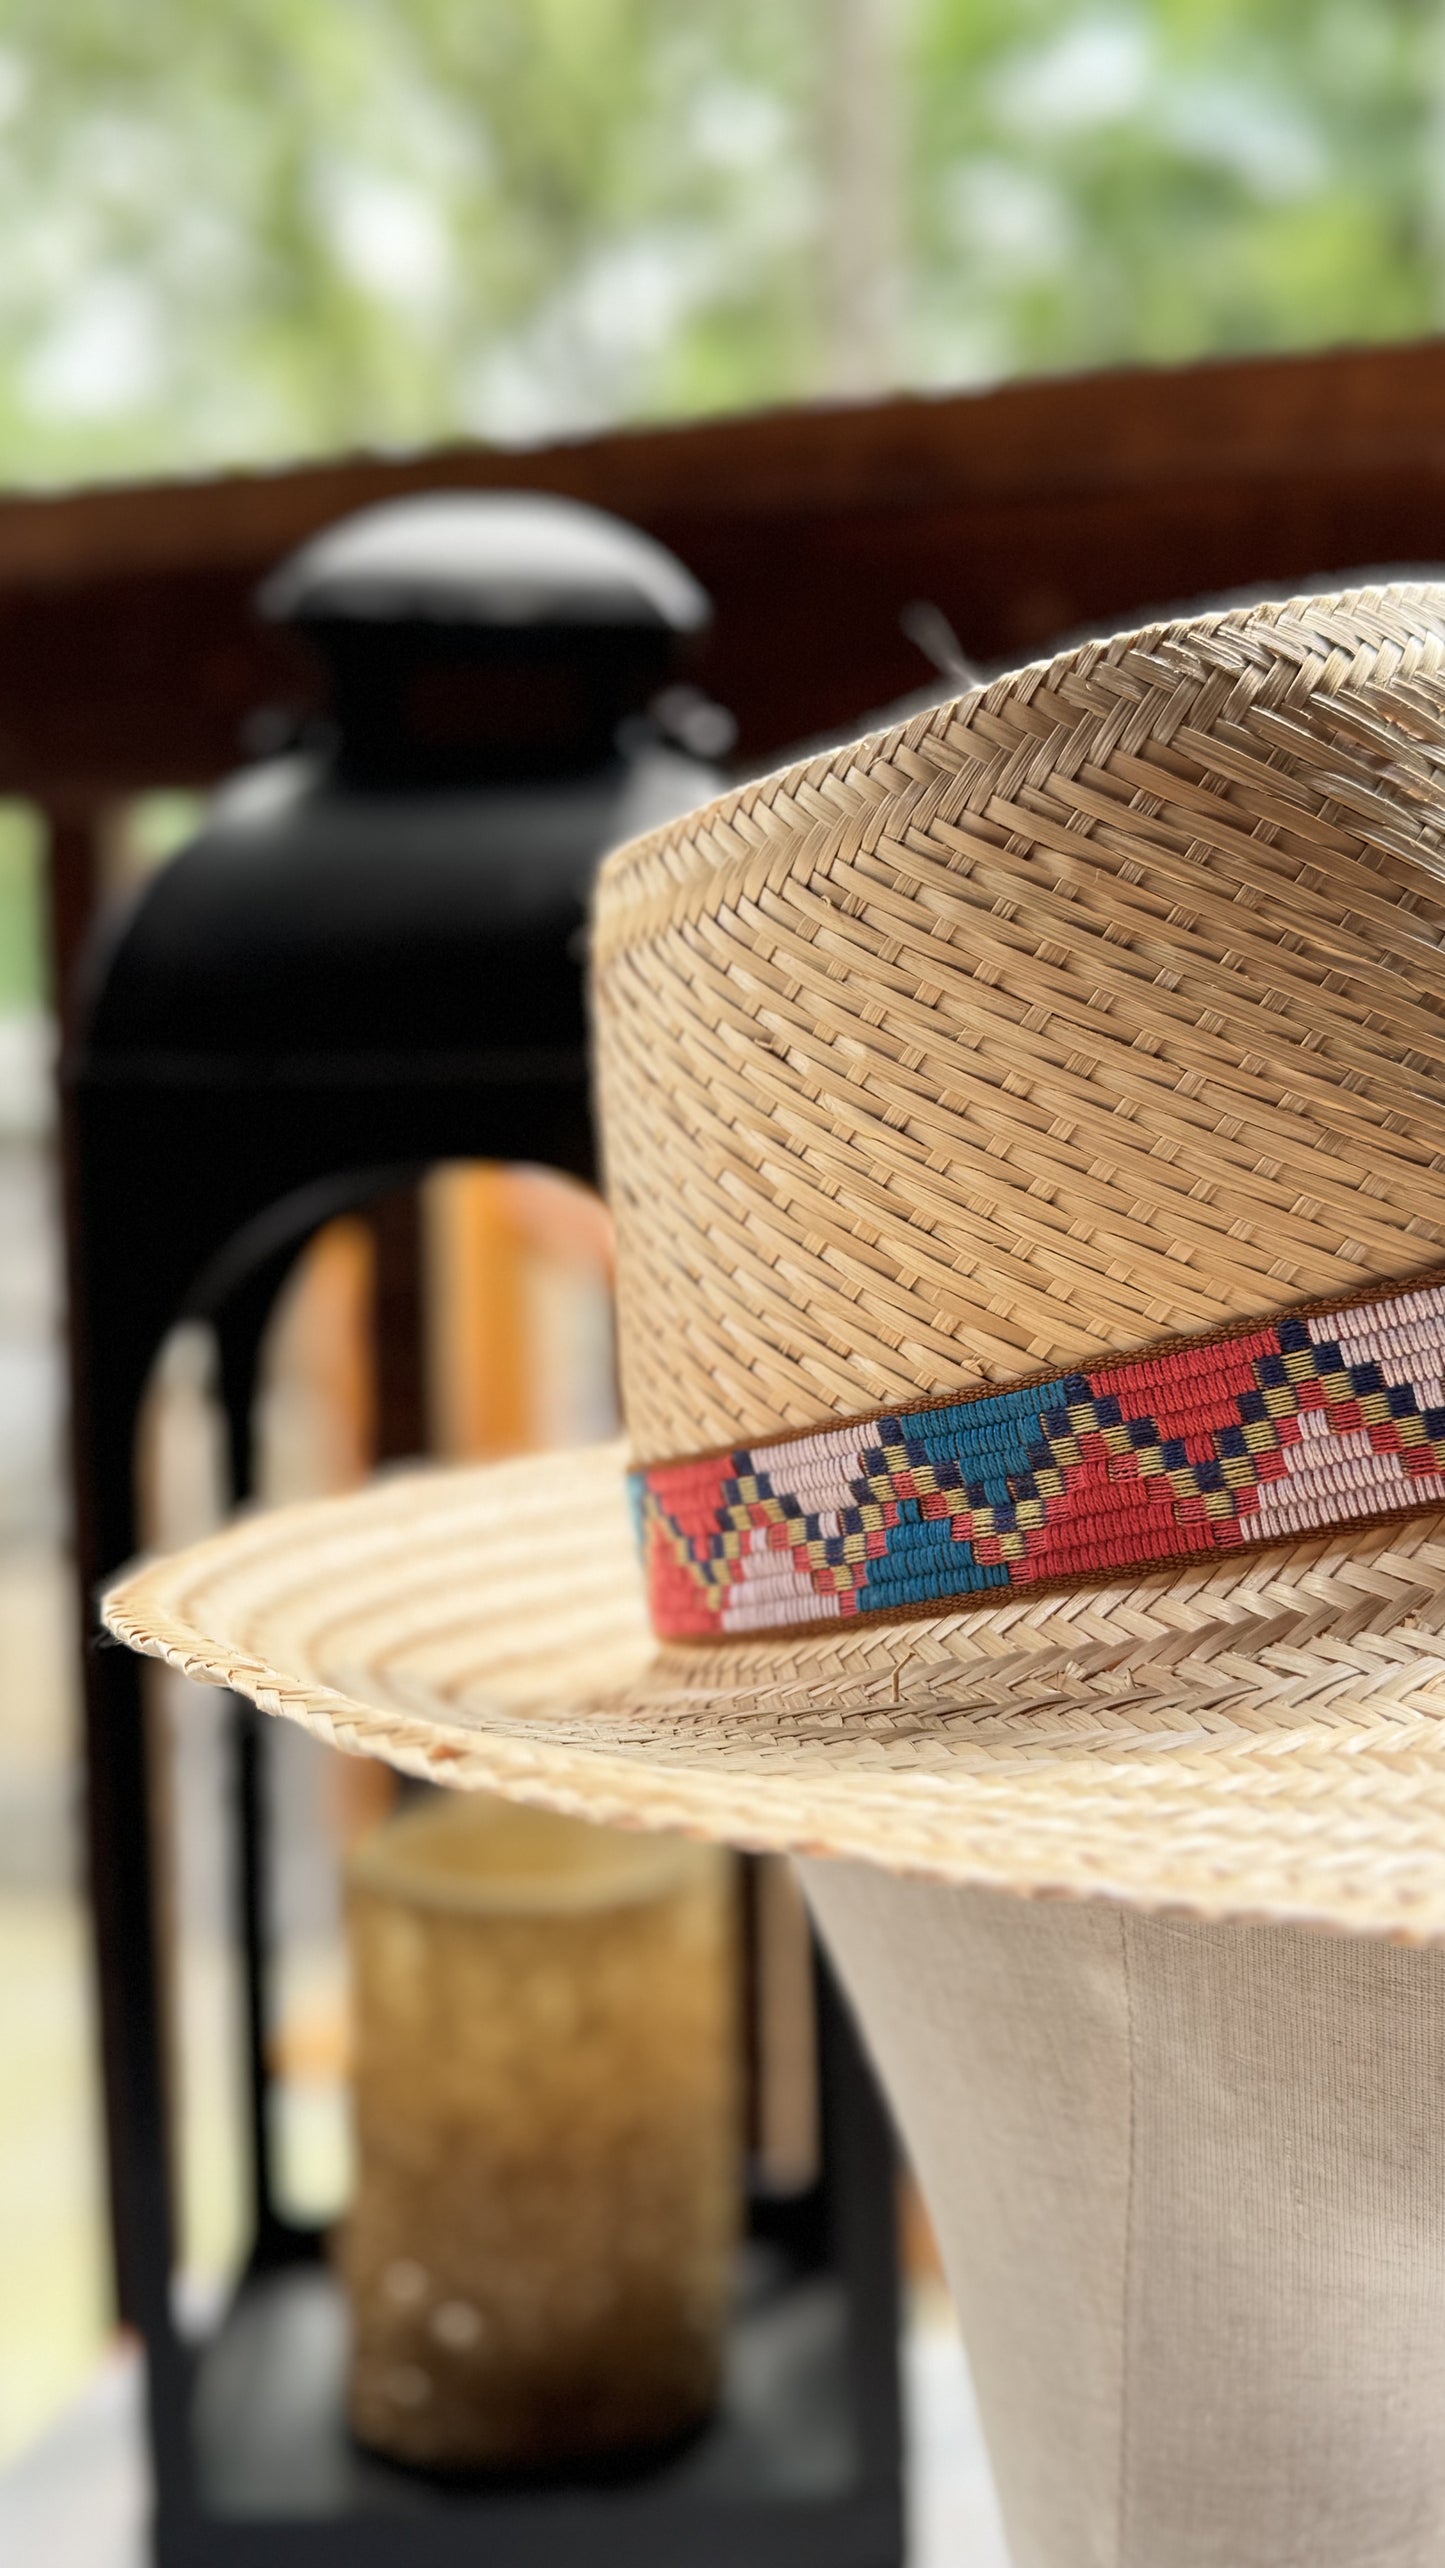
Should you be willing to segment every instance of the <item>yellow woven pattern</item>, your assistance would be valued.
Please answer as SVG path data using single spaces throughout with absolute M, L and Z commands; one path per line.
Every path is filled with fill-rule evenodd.
M 635 1451 L 652 1459 L 1090 1357 L 1430 1265 L 1445 1246 L 1445 764 L 1445 590 L 1403 588 L 1236 612 L 1093 645 L 739 793 L 613 857 L 602 872 L 595 923 L 596 1024 L 609 1191 L 619 1219 L 623 1392 Z

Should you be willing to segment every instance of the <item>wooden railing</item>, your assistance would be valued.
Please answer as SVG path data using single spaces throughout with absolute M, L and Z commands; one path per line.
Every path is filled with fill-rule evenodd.
M 0 792 L 32 797 L 50 814 L 53 941 L 63 973 L 93 898 L 106 812 L 118 798 L 155 787 L 206 784 L 238 762 L 244 716 L 266 702 L 304 703 L 313 680 L 289 639 L 255 620 L 250 597 L 259 578 L 289 548 L 348 509 L 432 487 L 532 486 L 570 493 L 623 513 L 673 546 L 710 589 L 718 611 L 697 675 L 738 716 L 741 753 L 755 761 L 916 686 L 926 672 L 898 617 L 912 599 L 936 601 L 972 655 L 1022 657 L 1072 624 L 1248 581 L 1445 554 L 1445 341 L 1412 346 L 1030 383 L 979 395 L 797 410 L 610 436 L 520 453 L 459 446 L 404 460 L 358 458 L 290 470 L 0 502 Z

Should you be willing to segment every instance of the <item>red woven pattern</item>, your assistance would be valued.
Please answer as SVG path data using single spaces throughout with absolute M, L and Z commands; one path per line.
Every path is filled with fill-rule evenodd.
M 1254 1541 L 1291 1538 L 1445 1503 L 1445 1282 L 1379 1290 L 1333 1311 L 1288 1315 L 1226 1338 L 1186 1342 L 1114 1365 L 644 1471 L 632 1483 L 655 1626 L 664 1638 L 719 1636 L 867 1613 L 914 1612 L 985 1600 L 988 1593 L 1124 1576 Z

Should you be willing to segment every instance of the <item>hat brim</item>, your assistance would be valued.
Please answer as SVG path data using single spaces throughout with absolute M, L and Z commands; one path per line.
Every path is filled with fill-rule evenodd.
M 131 1646 L 299 1722 L 337 1746 L 447 1785 L 493 1791 L 619 1825 L 682 1830 L 748 1847 L 848 1857 L 939 1879 L 1033 1895 L 1096 1897 L 1203 1917 L 1285 1920 L 1426 1941 L 1445 1937 L 1445 1515 L 1093 1589 L 909 1623 L 860 1622 L 778 1639 L 662 1647 L 650 1633 L 631 1531 L 620 1445 L 475 1468 L 435 1468 L 384 1479 L 360 1494 L 247 1516 L 205 1543 L 130 1571 L 103 1601 L 106 1623 Z

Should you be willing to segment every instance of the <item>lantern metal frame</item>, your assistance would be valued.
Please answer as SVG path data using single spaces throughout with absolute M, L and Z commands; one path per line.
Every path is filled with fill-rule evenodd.
M 791 2290 L 826 2277 L 835 2301 L 831 2393 L 845 2424 L 848 2461 L 829 2483 L 791 2486 L 780 2446 L 735 2452 L 736 2485 L 702 2444 L 637 2480 L 545 2489 L 441 2488 L 346 2453 L 338 2420 L 318 2442 L 303 2514 L 218 2511 L 215 2490 L 282 2464 L 274 2435 L 295 2437 L 286 2384 L 315 2357 L 318 2293 L 294 2285 L 317 2272 L 323 2241 L 279 2212 L 268 2133 L 265 1733 L 261 1717 L 237 1703 L 234 1729 L 253 2243 L 233 2305 L 214 2343 L 198 2350 L 180 2332 L 174 2310 L 174 2219 L 154 1824 L 155 1774 L 139 1661 L 106 1647 L 88 1665 L 89 1823 L 118 2249 L 126 2308 L 145 2344 L 159 2568 L 433 2568 L 485 2554 L 501 2568 L 544 2568 L 585 2540 L 598 2560 L 646 2568 L 683 2559 L 708 2568 L 888 2568 L 902 2556 L 891 2144 L 872 2080 L 825 1966 L 818 1967 L 822 2176 L 810 2194 L 781 2202 L 754 2197 L 749 2229 L 781 2262 L 774 2332 L 756 2328 L 758 2358 L 773 2364 L 778 2436 L 806 2424 L 818 2368 L 791 2386 L 785 2361 Z M 586 1178 L 591 1163 L 580 1065 L 558 1065 L 551 1083 L 495 1081 L 487 1094 L 419 1081 L 399 1100 L 392 1078 L 331 1088 L 146 1083 L 81 1058 L 73 1082 L 77 1190 L 82 1210 L 78 1316 L 89 1361 L 87 1569 L 103 1575 L 134 1550 L 134 1431 L 153 1357 L 177 1316 L 214 1320 L 240 1487 L 260 1320 L 291 1256 L 327 1219 L 395 1185 L 424 1140 L 435 1158 L 528 1158 Z M 362 1135 L 395 1153 L 383 1168 L 355 1157 Z
M 361 2455 L 346 2441 L 337 2361 L 339 2289 L 323 2265 L 323 2240 L 279 2208 L 270 2138 L 267 1724 L 237 1702 L 232 1770 L 253 2239 L 231 2304 L 208 2342 L 190 2340 L 175 2311 L 175 2200 L 156 1816 L 157 1766 L 139 1660 L 97 1642 L 86 1665 L 87 1832 L 95 1927 L 112 2211 L 120 2302 L 145 2347 L 156 2568 L 443 2568 L 484 2555 L 495 2568 L 551 2568 L 586 2551 L 606 2568 L 896 2568 L 903 2551 L 893 2146 L 873 2081 L 825 1964 L 816 1960 L 820 2156 L 817 2181 L 796 2197 L 751 2193 L 747 2263 L 754 2284 L 730 2337 L 730 2363 L 744 2391 L 691 2446 L 648 2468 L 564 2484 L 437 2483 Z M 136 1551 L 135 1449 L 141 1409 L 156 1354 L 177 1321 L 200 1317 L 215 1327 L 235 1495 L 250 1492 L 252 1399 L 266 1319 L 297 1255 L 328 1219 L 381 1198 L 440 1160 L 530 1161 L 586 1182 L 595 1177 L 578 955 L 555 881 L 517 926 L 517 883 L 494 865 L 495 919 L 463 890 L 451 1017 L 435 1035 L 436 973 L 425 964 L 377 1007 L 377 872 L 351 1019 L 344 1005 L 353 950 L 344 866 L 321 882 L 329 994 L 322 1033 L 299 1047 L 264 1024 L 274 915 L 250 958 L 238 924 L 266 913 L 212 830 L 144 897 L 126 929 L 97 947 L 63 1068 L 78 1565 L 91 1591 Z M 193 1007 L 187 958 L 197 936 L 224 955 L 231 1005 Z M 455 1035 L 472 973 L 497 999 L 473 1010 L 489 1040 L 459 1048 Z M 186 907 L 196 893 L 241 881 L 240 909 Z M 392 910 L 403 941 L 415 880 L 401 865 Z M 459 878 L 442 871 L 432 887 L 444 911 Z

